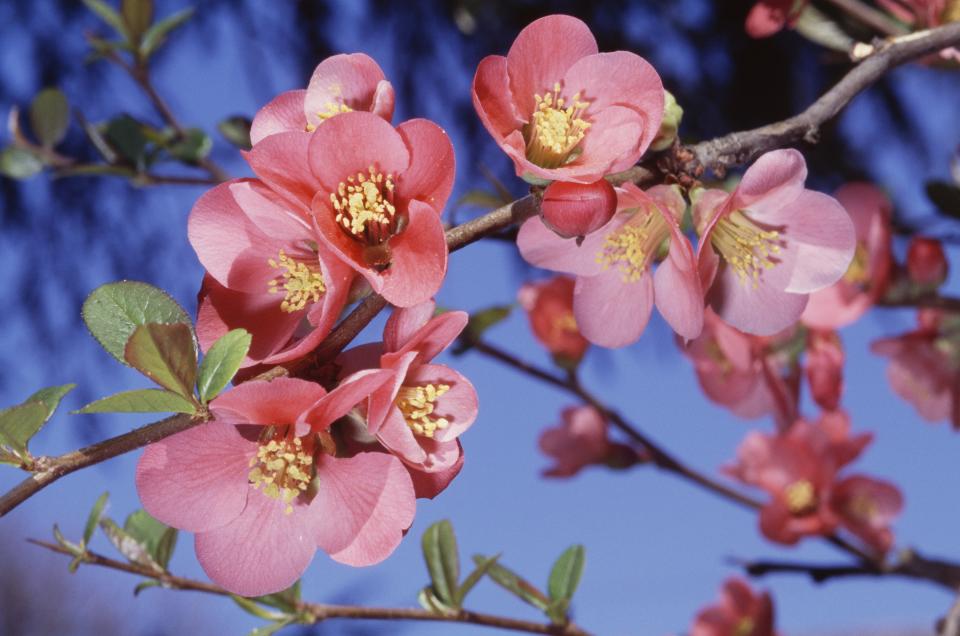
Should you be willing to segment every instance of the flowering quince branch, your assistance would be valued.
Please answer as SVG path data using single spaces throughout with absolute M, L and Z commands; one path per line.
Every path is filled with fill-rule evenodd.
M 590 636 L 588 632 L 572 623 L 561 625 L 522 620 L 466 610 L 443 614 L 415 608 L 392 608 L 323 604 L 298 601 L 296 609 L 298 621 L 304 624 L 312 624 L 331 619 L 399 620 L 465 623 L 518 632 L 562 636 Z M 166 572 L 159 572 L 154 568 L 136 563 L 119 561 L 87 550 L 79 557 L 63 546 L 33 539 L 27 539 L 30 543 L 54 552 L 72 557 L 83 563 L 129 573 L 157 581 L 169 588 L 201 592 L 226 597 L 233 597 L 232 593 L 214 584 L 174 575 Z

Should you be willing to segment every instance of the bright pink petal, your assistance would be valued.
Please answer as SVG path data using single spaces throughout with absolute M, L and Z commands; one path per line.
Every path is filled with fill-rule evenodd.
M 475 389 L 468 379 L 453 369 L 444 365 L 423 364 L 414 368 L 403 383 L 408 386 L 419 386 L 445 384 L 451 388 L 445 393 L 438 397 L 433 416 L 445 418 L 450 423 L 447 428 L 435 432 L 434 440 L 441 443 L 453 440 L 463 433 L 476 419 L 478 412 L 478 398 Z
M 422 470 L 426 467 L 429 459 L 428 455 L 420 441 L 414 434 L 398 407 L 391 405 L 381 426 L 376 433 L 377 438 L 389 451 L 397 456 L 407 464 Z M 448 466 L 440 466 L 445 469 Z
M 583 336 L 593 344 L 611 348 L 626 346 L 639 338 L 648 323 L 654 302 L 653 279 L 647 271 L 635 282 L 626 282 L 618 268 L 612 268 L 594 277 L 577 277 L 574 295 L 574 313 L 577 324 Z
M 383 385 L 371 395 L 368 411 L 368 427 L 372 435 L 377 433 L 392 411 L 396 410 L 394 401 L 401 386 L 411 366 L 418 356 L 418 352 L 412 351 L 393 355 L 387 355 L 383 357 L 380 363 L 383 368 L 391 370 L 394 375 L 392 383 Z
M 429 205 L 418 200 L 411 200 L 408 205 L 408 223 L 405 229 L 390 240 L 391 266 L 383 273 L 383 286 L 380 292 L 387 301 L 398 307 L 409 307 L 423 302 L 431 298 L 439 291 L 446 273 L 448 252 L 444 231 L 438 215 Z
M 452 142 L 444 130 L 431 121 L 424 119 L 413 119 L 398 125 L 397 131 L 405 142 L 410 154 L 410 163 L 400 178 L 397 186 L 399 194 L 403 200 L 416 199 L 428 204 L 438 214 L 442 213 L 453 187 L 455 171 L 455 157 Z
M 247 477 L 250 470 L 248 461 L 255 453 L 256 445 L 242 437 L 235 426 L 219 422 L 208 422 L 155 442 L 147 446 L 137 465 L 135 481 L 138 493 L 145 509 L 152 515 L 168 525 L 191 532 L 204 532 L 225 526 L 242 514 L 251 489 Z
M 342 104 L 353 110 L 370 111 L 375 101 L 375 95 L 380 83 L 385 80 L 384 73 L 373 59 L 362 53 L 334 55 L 325 59 L 315 68 L 307 88 L 305 101 L 303 105 L 304 111 L 311 124 L 317 126 L 326 121 L 319 115 L 339 112 Z M 389 120 L 393 108 L 385 119 Z
M 251 381 L 245 382 L 222 394 L 210 403 L 210 408 L 217 419 L 235 424 L 291 425 L 297 422 L 301 414 L 309 409 L 326 394 L 324 388 L 316 383 L 294 378 L 281 377 L 270 381 Z
M 426 472 L 407 466 L 408 470 L 412 480 L 417 498 L 423 498 L 432 499 L 445 489 L 459 473 L 463 467 L 464 457 L 459 441 L 453 443 L 457 449 L 457 460 L 448 468 L 442 471 L 434 472 Z
M 386 351 L 394 352 L 399 350 L 427 324 L 433 316 L 436 308 L 436 303 L 431 299 L 414 306 L 396 309 L 391 314 L 384 328 L 383 346 Z
M 422 363 L 430 361 L 450 346 L 462 332 L 468 323 L 469 315 L 462 311 L 448 311 L 432 318 L 419 330 L 409 338 L 403 346 L 395 353 L 400 355 L 414 350 L 419 353 L 418 361 Z
M 371 565 L 383 560 L 392 553 L 413 521 L 416 506 L 412 481 L 403 464 L 393 456 L 381 453 L 361 453 L 351 458 L 322 457 L 316 469 L 321 483 L 317 496 L 310 505 L 312 514 L 318 519 L 317 544 L 337 561 L 355 566 Z
M 383 285 L 382 277 L 368 266 L 364 256 L 364 245 L 347 234 L 341 225 L 336 222 L 336 213 L 331 203 L 328 192 L 319 191 L 314 198 L 312 205 L 313 216 L 318 236 L 329 251 L 338 259 L 366 278 L 374 292 L 378 294 Z
M 308 150 L 313 134 L 305 132 L 285 132 L 271 135 L 263 139 L 251 150 L 243 155 L 256 175 L 275 191 L 286 199 L 295 211 L 305 216 L 309 215 L 313 198 L 320 186 L 320 182 L 311 172 L 308 157 Z
M 372 106 L 369 111 L 387 121 L 391 121 L 394 110 L 395 100 L 395 93 L 391 83 L 385 80 L 381 80 L 377 85 Z
M 315 432 L 325 430 L 334 421 L 345 415 L 393 377 L 393 373 L 388 370 L 372 369 L 357 372 L 346 378 L 334 389 L 322 397 L 302 416 L 300 423 L 308 425 L 300 428 L 295 433 L 299 436 L 305 435 L 310 430 Z
M 294 90 L 283 92 L 258 111 L 253 120 L 250 130 L 251 143 L 256 144 L 266 137 L 276 133 L 296 131 L 301 132 L 306 130 L 307 120 L 304 114 L 304 102 L 306 95 L 306 90 Z
M 322 185 L 322 190 L 328 194 L 336 191 L 339 184 L 360 173 L 366 175 L 371 166 L 383 174 L 401 175 L 407 168 L 410 161 L 409 151 L 401 136 L 392 125 L 372 113 L 359 111 L 345 113 L 329 119 L 311 135 L 309 141 L 308 164 L 312 172 Z
M 342 353 L 336 358 L 335 363 L 339 368 L 339 377 L 343 378 L 355 372 L 367 369 L 377 369 L 380 365 L 380 358 L 383 352 L 383 343 L 379 342 L 372 342 L 363 344 L 352 348 Z
M 480 61 L 474 78 L 472 94 L 474 106 L 483 124 L 499 144 L 511 132 L 521 128 L 529 115 L 520 116 L 513 101 L 509 86 L 509 78 L 507 72 L 507 60 L 504 56 L 491 55 Z

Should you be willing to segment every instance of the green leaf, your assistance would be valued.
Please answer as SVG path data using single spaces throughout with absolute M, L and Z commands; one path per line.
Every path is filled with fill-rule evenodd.
M 139 595 L 142 591 L 151 588 L 158 587 L 162 587 L 163 583 L 157 580 L 147 580 L 141 582 L 134 588 L 133 593 L 135 597 Z
M 141 54 L 144 59 L 149 58 L 164 42 L 167 36 L 174 30 L 186 22 L 194 14 L 194 9 L 191 7 L 178 12 L 156 23 L 149 28 L 144 35 L 141 43 L 140 50 Z
M 138 326 L 150 323 L 172 324 L 177 323 L 192 325 L 189 316 L 172 298 L 163 291 L 145 283 L 129 281 L 105 284 L 93 291 L 84 303 L 82 310 L 83 319 L 90 332 L 106 351 L 125 364 L 124 351 L 128 340 Z
M 456 541 L 452 526 L 448 520 L 443 520 L 429 526 L 424 533 L 422 539 L 422 549 L 435 594 L 445 605 L 454 606 L 458 587 L 459 575 L 459 559 Z
M 840 26 L 826 15 L 809 4 L 801 13 L 793 28 L 809 40 L 826 48 L 846 54 L 850 53 L 856 43 Z
M 202 129 L 192 128 L 184 132 L 185 136 L 167 147 L 167 151 L 175 158 L 183 162 L 191 164 L 196 164 L 208 156 L 212 148 L 212 141 Z
M 83 0 L 85 5 L 126 40 L 129 40 L 128 34 L 122 18 L 112 7 L 102 0 Z
M 455 614 L 457 610 L 447 605 L 437 598 L 431 586 L 426 586 L 419 591 L 417 599 L 419 604 L 426 610 L 435 614 L 444 615 Z
M 252 338 L 248 332 L 242 329 L 236 329 L 229 332 L 220 338 L 212 345 L 200 364 L 197 384 L 201 402 L 205 404 L 211 399 L 217 396 L 235 375 L 249 350 Z
M 26 449 L 29 441 L 49 419 L 53 415 L 63 396 L 76 386 L 71 384 L 45 388 L 33 394 L 20 404 L 0 411 L 0 446 L 4 446 L 24 461 L 29 461 L 29 454 Z
M 196 405 L 188 399 L 170 391 L 159 389 L 142 389 L 123 392 L 97 400 L 72 413 L 79 414 L 102 413 L 175 413 L 194 414 L 196 410 Z
M 41 145 L 47 148 L 51 148 L 64 139 L 69 123 L 69 108 L 67 99 L 63 92 L 56 88 L 47 88 L 38 93 L 31 104 L 29 116 L 34 134 Z
M 24 463 L 18 456 L 12 453 L 6 451 L 0 448 L 0 464 L 7 464 L 19 467 Z
M 107 503 L 109 496 L 109 492 L 104 492 L 96 501 L 88 517 L 85 527 L 83 537 L 83 546 L 89 544 L 95 530 L 98 525 L 104 509 Z
M 121 7 L 122 18 L 130 36 L 131 43 L 135 44 L 141 41 L 141 37 L 150 26 L 153 19 L 153 13 L 154 9 L 152 0 L 122 0 Z
M 280 612 L 275 612 L 267 609 L 257 603 L 255 599 L 235 595 L 231 595 L 231 599 L 246 612 L 253 615 L 266 620 L 279 621 L 290 618 L 288 614 Z
M 248 636 L 270 636 L 295 621 L 297 617 L 290 616 L 269 625 L 256 628 L 249 632 Z
M 237 115 L 228 118 L 220 122 L 217 127 L 219 131 L 226 140 L 236 147 L 244 150 L 248 150 L 252 147 L 250 136 L 251 120 L 246 117 Z
M 553 565 L 548 581 L 548 594 L 552 600 L 568 600 L 572 599 L 580 580 L 583 571 L 585 560 L 585 548 L 581 545 L 573 545 L 563 552 Z
M 85 552 L 84 548 L 66 539 L 60 530 L 57 524 L 53 524 L 53 534 L 55 539 L 60 546 L 68 550 L 73 556 L 82 556 Z
M 960 219 L 960 188 L 949 183 L 941 181 L 931 181 L 926 183 L 925 187 L 927 196 L 937 207 L 943 215 L 956 219 Z
M 546 614 L 554 624 L 562 625 L 569 622 L 568 614 L 570 603 L 570 599 L 558 599 L 551 601 L 545 612 Z
M 290 587 L 280 592 L 272 594 L 251 598 L 250 600 L 276 608 L 286 612 L 296 612 L 298 604 L 301 598 L 301 582 L 299 579 Z
M 193 391 L 196 383 L 197 365 L 193 334 L 189 326 L 181 323 L 171 324 L 150 323 L 136 327 L 127 343 L 124 356 L 128 363 L 161 386 L 186 398 L 193 399 Z
M 103 135 L 114 151 L 127 163 L 139 169 L 144 168 L 146 161 L 146 150 L 148 142 L 141 123 L 129 115 L 123 114 L 109 121 L 106 125 Z
M 466 327 L 452 353 L 459 355 L 471 348 L 471 343 L 480 339 L 487 330 L 506 319 L 513 310 L 513 305 L 495 305 L 471 314 Z
M 456 595 L 456 607 L 461 608 L 466 597 L 473 588 L 496 562 L 500 556 L 499 554 L 481 561 L 467 577 L 459 588 Z
M 108 518 L 101 518 L 100 525 L 110 541 L 119 552 L 130 561 L 150 568 L 158 572 L 164 572 L 163 568 L 156 562 L 143 543 L 118 526 L 114 521 Z
M 39 390 L 26 399 L 25 402 L 42 402 L 47 408 L 46 421 L 54 414 L 64 396 L 75 388 L 76 384 L 70 384 L 53 386 Z
M 511 570 L 497 563 L 493 563 L 488 566 L 487 574 L 492 580 L 524 601 L 545 612 L 549 605 L 549 599 L 537 588 Z M 474 564 L 480 565 L 490 558 L 480 555 L 473 555 Z
M 25 149 L 14 146 L 9 146 L 0 151 L 0 174 L 15 179 L 26 179 L 38 173 L 43 170 L 44 166 L 43 162 L 33 153 Z
M 144 546 L 151 557 L 162 569 L 166 569 L 176 544 L 177 530 L 167 526 L 154 518 L 144 510 L 138 510 L 129 515 L 124 524 L 124 531 Z

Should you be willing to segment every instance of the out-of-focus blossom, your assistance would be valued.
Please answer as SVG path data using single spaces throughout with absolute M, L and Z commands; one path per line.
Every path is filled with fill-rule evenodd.
M 390 377 L 385 371 L 359 373 L 328 394 L 319 384 L 291 378 L 246 382 L 214 399 L 209 406 L 215 419 L 149 445 L 137 465 L 136 486 L 146 511 L 165 523 L 196 534 L 195 546 L 198 560 L 209 577 L 232 593 L 251 596 L 275 593 L 290 586 L 303 574 L 318 547 L 340 562 L 355 566 L 372 565 L 390 556 L 413 521 L 415 510 L 414 488 L 408 473 L 398 458 L 384 452 L 364 452 L 341 457 L 328 428 Z
M 606 419 L 592 406 L 566 407 L 561 413 L 562 423 L 558 426 L 546 429 L 541 434 L 539 440 L 540 449 L 554 460 L 554 466 L 544 471 L 544 476 L 557 477 L 568 477 L 574 475 L 587 465 L 603 463 L 610 453 L 612 446 L 608 439 Z
M 774 607 L 769 593 L 765 592 L 756 595 L 744 579 L 734 577 L 726 580 L 723 585 L 719 602 L 704 608 L 697 614 L 688 636 L 776 636 Z
M 915 236 L 911 240 L 908 250 L 906 264 L 907 271 L 911 281 L 923 287 L 936 288 L 946 280 L 948 273 L 948 262 L 941 242 L 937 239 Z
M 925 309 L 918 312 L 918 329 L 898 336 L 875 341 L 871 346 L 872 352 L 891 358 L 887 370 L 887 377 L 894 391 L 913 405 L 924 419 L 933 423 L 949 419 L 956 430 L 960 430 L 960 316 L 935 310 Z
M 664 108 L 664 91 L 658 74 L 644 59 L 630 52 L 599 53 L 596 41 L 586 24 L 576 18 L 564 15 L 553 15 L 536 20 L 521 31 L 506 56 L 489 55 L 480 62 L 473 83 L 473 103 L 482 122 L 501 148 L 513 161 L 518 176 L 540 180 L 591 183 L 610 173 L 624 170 L 634 165 L 658 133 Z
M 898 488 L 891 483 L 860 475 L 853 475 L 842 480 L 832 489 L 829 505 L 844 527 L 858 537 L 877 552 L 886 553 L 892 546 L 895 539 L 889 525 L 901 512 L 903 505 L 903 498 Z
M 838 408 L 843 389 L 843 367 L 845 358 L 842 343 L 837 333 L 832 331 L 810 330 L 807 335 L 805 369 L 812 398 L 824 411 L 833 411 Z
M 617 208 L 617 195 L 612 185 L 603 178 L 593 183 L 585 184 L 570 182 L 553 182 L 545 189 L 541 205 L 541 217 L 547 226 L 563 238 L 572 238 L 584 236 L 600 228 L 610 220 Z
M 886 195 L 875 186 L 868 183 L 853 183 L 842 186 L 834 195 L 850 215 L 853 222 L 856 236 L 856 246 L 853 259 L 842 278 L 835 284 L 812 294 L 800 319 L 806 324 L 819 329 L 836 329 L 854 322 L 864 314 L 886 291 L 891 277 L 893 263 L 891 249 L 891 226 L 892 206 Z
M 771 36 L 786 27 L 791 26 L 806 6 L 808 0 L 760 0 L 752 8 L 747 17 L 745 27 L 748 34 L 755 38 L 763 38 Z
M 621 347 L 636 341 L 647 325 L 654 303 L 671 327 L 684 338 L 691 340 L 701 333 L 703 318 L 703 300 L 691 245 L 677 224 L 687 206 L 676 189 L 669 186 L 658 186 L 645 192 L 629 182 L 618 189 L 618 212 L 604 227 L 588 235 L 581 241 L 560 238 L 535 217 L 526 221 L 521 228 L 517 240 L 522 255 L 529 262 L 538 266 L 575 275 L 574 313 L 582 334 L 592 343 L 607 347 Z M 665 245 L 668 252 L 654 275 L 650 274 L 654 260 L 661 256 Z
M 732 194 L 717 190 L 701 191 L 694 208 L 694 220 L 701 239 L 698 252 L 699 268 L 708 303 L 721 318 L 741 331 L 761 335 L 770 335 L 782 330 L 797 320 L 806 305 L 809 294 L 832 285 L 846 272 L 854 254 L 856 243 L 853 224 L 843 208 L 834 198 L 803 188 L 807 173 L 805 161 L 799 152 L 789 149 L 769 152 L 763 155 L 749 168 Z
M 315 69 L 306 90 L 292 90 L 280 94 L 258 112 L 254 118 L 250 130 L 251 141 L 254 145 L 267 136 L 282 132 L 311 132 L 323 122 L 340 113 L 355 111 L 369 111 L 390 121 L 393 114 L 395 97 L 392 85 L 386 80 L 383 72 L 373 59 L 362 53 L 334 55 L 323 60 Z
M 563 361 L 575 364 L 582 358 L 589 344 L 579 331 L 573 311 L 574 280 L 565 276 L 557 276 L 545 281 L 524 284 L 518 294 L 519 303 L 527 313 L 532 332 L 538 341 L 554 356 Z

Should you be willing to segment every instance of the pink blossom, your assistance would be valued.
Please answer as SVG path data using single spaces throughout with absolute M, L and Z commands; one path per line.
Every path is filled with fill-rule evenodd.
M 891 483 L 859 475 L 845 477 L 833 488 L 829 503 L 834 513 L 841 521 L 844 527 L 877 552 L 883 554 L 890 550 L 895 539 L 889 526 L 902 510 L 903 498 L 898 488 Z
M 654 303 L 665 319 L 678 334 L 687 339 L 696 337 L 702 329 L 703 301 L 691 245 L 681 232 L 678 223 L 686 206 L 676 189 L 668 186 L 658 186 L 646 192 L 629 183 L 618 189 L 618 211 L 611 221 L 579 242 L 575 239 L 563 239 L 547 228 L 539 218 L 534 217 L 523 223 L 518 236 L 518 246 L 524 258 L 533 265 L 576 275 L 574 313 L 582 334 L 592 343 L 607 347 L 621 347 L 636 341 L 647 325 Z M 651 275 L 652 264 L 665 240 L 668 245 L 668 252 L 655 274 Z
M 211 579 L 233 593 L 250 596 L 272 593 L 289 587 L 304 572 L 318 547 L 340 562 L 356 566 L 371 565 L 389 557 L 412 522 L 415 510 L 414 487 L 402 463 L 390 454 L 366 451 L 343 457 L 328 430 L 332 422 L 341 417 L 390 377 L 387 372 L 366 372 L 353 377 L 328 394 L 319 384 L 283 377 L 270 382 L 252 381 L 239 385 L 215 399 L 210 406 L 215 419 L 149 445 L 137 464 L 136 485 L 146 511 L 165 523 L 196 534 L 195 545 L 198 560 Z
M 440 216 L 453 186 L 455 164 L 452 144 L 444 131 L 432 122 L 421 119 L 410 120 L 395 127 L 372 113 L 346 112 L 328 120 L 310 135 L 295 132 L 277 133 L 263 139 L 245 156 L 257 175 L 300 213 L 312 216 L 321 242 L 338 258 L 366 278 L 373 290 L 395 305 L 406 307 L 426 301 L 438 291 L 446 272 L 448 251 Z
M 842 343 L 837 333 L 832 331 L 810 330 L 807 335 L 805 370 L 812 397 L 817 404 L 826 411 L 837 410 L 843 389 L 843 377 L 844 353 Z
M 949 269 L 946 255 L 941 242 L 937 239 L 918 236 L 914 236 L 909 245 L 906 262 L 907 271 L 911 281 L 921 286 L 935 288 L 945 282 Z
M 593 183 L 583 184 L 568 182 L 553 182 L 545 189 L 541 205 L 541 217 L 547 226 L 563 238 L 581 237 L 598 229 L 607 223 L 616 211 L 617 203 L 617 195 L 612 185 L 603 178 Z
M 761 0 L 753 6 L 746 19 L 745 27 L 749 36 L 756 38 L 765 38 L 775 34 L 784 28 L 792 26 L 807 5 L 807 0 Z
M 195 204 L 188 220 L 188 237 L 208 275 L 202 291 L 196 330 L 203 350 L 232 328 L 245 327 L 253 336 L 252 346 L 243 366 L 249 366 L 260 362 L 274 364 L 297 358 L 318 345 L 329 332 L 344 306 L 354 273 L 318 241 L 318 235 L 309 218 L 297 213 L 259 180 L 241 179 L 227 182 L 207 191 Z
M 525 178 L 591 183 L 610 173 L 630 168 L 646 150 L 658 133 L 666 101 L 661 80 L 651 65 L 635 54 L 623 51 L 599 53 L 596 41 L 586 24 L 576 18 L 564 15 L 551 15 L 532 22 L 517 36 L 506 57 L 493 55 L 480 61 L 473 83 L 473 102 L 481 121 L 504 152 L 513 160 L 517 175 Z
M 770 594 L 765 592 L 756 595 L 742 578 L 729 578 L 724 582 L 719 603 L 704 608 L 697 614 L 689 636 L 776 636 L 774 609 Z
M 389 373 L 390 379 L 372 393 L 366 406 L 368 432 L 406 464 L 412 475 L 418 497 L 433 497 L 444 489 L 459 472 L 463 462 L 463 453 L 458 438 L 476 419 L 478 408 L 477 394 L 470 381 L 451 367 L 429 363 L 453 342 L 466 326 L 468 317 L 464 311 L 451 311 L 433 317 L 435 303 L 428 301 L 410 308 L 395 310 L 385 325 L 382 343 L 362 345 L 343 353 L 337 360 L 343 375 L 358 369 L 380 368 Z
M 831 286 L 811 294 L 801 319 L 807 325 L 820 329 L 836 329 L 856 321 L 886 292 L 893 268 L 891 248 L 891 228 L 892 204 L 880 189 L 870 183 L 850 183 L 837 190 L 835 196 L 849 214 L 853 222 L 856 236 L 856 246 L 853 259 L 842 278 Z
M 790 149 L 767 152 L 749 168 L 732 195 L 715 189 L 701 192 L 694 208 L 694 219 L 701 238 L 698 253 L 699 268 L 708 303 L 722 319 L 741 331 L 761 335 L 771 335 L 797 321 L 806 305 L 809 294 L 832 285 L 846 272 L 853 256 L 856 242 L 853 225 L 848 214 L 834 198 L 803 188 L 807 173 L 805 161 L 799 152 Z
M 548 280 L 524 284 L 518 294 L 518 301 L 527 313 L 532 331 L 537 340 L 554 356 L 573 363 L 579 362 L 590 344 L 580 333 L 573 313 L 574 291 L 575 280 L 565 276 L 556 276 Z
M 256 144 L 265 137 L 282 132 L 311 132 L 323 122 L 340 113 L 355 111 L 369 111 L 389 121 L 392 117 L 395 98 L 392 86 L 374 60 L 362 53 L 334 55 L 323 60 L 315 69 L 306 90 L 293 90 L 282 93 L 257 112 L 252 123 L 250 133 L 252 143 Z
M 558 426 L 546 429 L 541 434 L 539 440 L 540 449 L 554 460 L 554 466 L 544 471 L 544 476 L 555 477 L 569 477 L 574 475 L 587 465 L 604 463 L 613 450 L 613 446 L 608 439 L 606 419 L 592 406 L 566 407 L 561 413 L 562 423 Z

